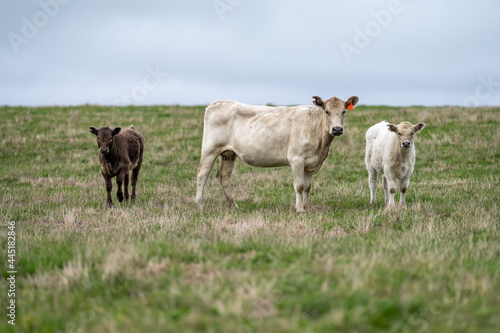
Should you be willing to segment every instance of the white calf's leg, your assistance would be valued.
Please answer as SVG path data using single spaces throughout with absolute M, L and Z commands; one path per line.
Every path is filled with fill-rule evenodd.
M 377 177 L 377 172 L 375 169 L 371 168 L 372 169 L 368 170 L 369 174 L 369 178 L 370 198 L 370 204 L 375 204 L 376 202 L 376 197 Z
M 385 198 L 385 204 L 387 207 L 389 200 L 389 192 L 388 188 L 387 179 L 385 175 L 385 173 L 382 177 L 383 181 L 383 186 Z
M 394 208 L 395 206 L 395 194 L 397 189 L 397 185 L 396 181 L 393 177 L 389 176 L 387 178 L 388 196 L 389 196 L 388 201 L 386 208 L 389 209 Z
M 409 179 L 404 179 L 400 181 L 400 200 L 399 205 L 406 208 L 406 204 L 405 197 L 407 189 L 408 188 L 410 179 L 408 178 Z

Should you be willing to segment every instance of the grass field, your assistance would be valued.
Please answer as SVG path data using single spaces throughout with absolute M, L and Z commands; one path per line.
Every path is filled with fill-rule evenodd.
M 195 171 L 199 161 L 204 107 L 161 106 L 108 107 L 87 105 L 72 107 L 0 107 L 0 154 L 1 262 L 0 303 L 3 310 L 0 332 L 347 332 L 499 332 L 500 316 L 500 108 L 404 107 L 361 106 L 345 115 L 346 134 L 336 139 L 322 168 L 313 178 L 310 213 L 296 214 L 293 208 L 295 199 L 290 168 L 256 169 L 237 161 L 232 179 L 238 211 L 227 207 L 214 169 L 205 191 L 205 207 L 202 212 L 195 206 Z M 428 126 L 416 136 L 417 162 L 407 195 L 408 209 L 385 212 L 380 179 L 377 205 L 370 207 L 367 174 L 364 164 L 364 133 L 370 126 L 384 119 L 391 122 L 425 122 Z M 88 132 L 88 126 L 127 126 L 132 124 L 144 134 L 146 149 L 138 184 L 136 205 L 118 203 L 113 193 L 114 208 L 105 209 L 105 187 L 100 174 L 96 138 Z M 7 324 L 7 222 L 16 220 L 16 306 L 16 327 Z

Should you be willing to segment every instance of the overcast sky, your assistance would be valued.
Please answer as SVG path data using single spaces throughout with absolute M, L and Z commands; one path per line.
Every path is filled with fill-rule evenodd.
M 23 1 L 5 0 L 0 3 L 0 105 L 53 105 L 100 104 L 104 105 L 207 104 L 218 99 L 232 99 L 251 104 L 310 104 L 313 94 L 327 99 L 335 95 L 345 100 L 352 95 L 360 96 L 360 104 L 415 105 L 500 105 L 500 1 L 438 0 L 343 1 L 255 0 L 155 0 L 137 1 L 57 0 Z

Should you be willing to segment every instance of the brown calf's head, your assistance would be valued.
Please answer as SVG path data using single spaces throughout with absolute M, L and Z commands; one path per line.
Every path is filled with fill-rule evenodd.
M 389 130 L 389 131 L 393 132 L 397 134 L 400 145 L 401 148 L 406 149 L 410 148 L 414 142 L 415 134 L 423 129 L 427 125 L 421 121 L 416 125 L 412 125 L 411 123 L 404 121 L 406 122 L 402 122 L 398 125 L 391 124 L 387 125 Z
M 344 132 L 344 116 L 347 110 L 352 110 L 357 103 L 359 99 L 357 96 L 352 96 L 345 102 L 338 98 L 334 97 L 324 101 L 318 96 L 313 96 L 313 103 L 324 110 L 329 122 L 329 134 L 336 136 L 341 136 Z
M 121 131 L 121 130 L 120 126 L 112 130 L 111 129 L 107 127 L 103 127 L 98 130 L 93 127 L 89 127 L 91 133 L 97 136 L 97 143 L 99 148 L 99 152 L 103 154 L 108 154 L 110 151 L 112 147 L 113 141 L 113 137 Z

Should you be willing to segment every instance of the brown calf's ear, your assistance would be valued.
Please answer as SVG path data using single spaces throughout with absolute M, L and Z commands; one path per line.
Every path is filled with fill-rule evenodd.
M 94 127 L 89 127 L 91 133 L 97 136 L 98 132 Z
M 317 96 L 313 96 L 312 98 L 314 99 L 313 102 L 313 104 L 317 106 L 322 107 L 324 106 L 324 103 L 321 97 Z
M 425 123 L 421 122 L 416 125 L 414 127 L 415 132 L 418 132 L 422 130 L 426 125 Z
M 388 125 L 388 130 L 392 132 L 397 133 L 397 126 L 393 124 L 388 124 L 387 127 Z
M 120 127 L 116 127 L 112 132 L 112 136 L 114 136 L 118 134 L 121 130 L 121 129 Z
M 352 110 L 357 103 L 358 103 L 359 99 L 357 96 L 351 96 L 345 103 L 345 109 L 350 110 Z

